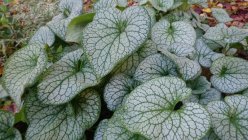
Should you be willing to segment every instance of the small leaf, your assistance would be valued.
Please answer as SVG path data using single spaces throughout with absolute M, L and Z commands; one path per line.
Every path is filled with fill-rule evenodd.
M 208 133 L 200 140 L 220 140 L 216 134 L 214 132 L 212 128 L 208 131 Z
M 212 102 L 207 105 L 207 108 L 211 116 L 211 121 L 214 131 L 218 136 L 219 138 L 224 140 L 235 139 L 244 140 L 248 138 L 248 130 L 247 132 L 248 126 L 247 127 L 248 121 L 248 110 L 247 112 L 248 104 L 248 97 L 247 97 L 240 95 L 236 95 L 232 96 L 229 96 L 225 97 L 224 101 L 216 101 Z
M 62 59 L 55 63 L 50 67 L 49 67 L 43 80 L 38 86 L 38 97 L 40 101 L 46 104 L 54 104 L 54 105 L 66 103 L 72 99 L 78 94 L 85 89 L 98 83 L 98 78 L 88 61 L 83 50 L 82 49 L 78 49 L 78 50 L 72 52 L 65 55 Z
M 112 111 L 113 111 L 120 107 L 122 104 L 124 97 L 130 93 L 137 85 L 137 84 L 133 79 L 128 76 L 123 74 L 119 74 L 110 79 L 109 83 L 106 86 L 104 90 L 104 100 L 107 104 L 108 109 Z
M 224 54 L 216 53 L 210 49 L 206 43 L 205 43 L 203 39 L 197 39 L 196 44 L 197 58 L 198 61 L 202 66 L 207 68 L 211 67 L 213 60 L 214 57 L 214 60 L 225 56 Z
M 3 86 L 1 82 L 0 83 L 0 98 L 4 98 L 8 96 L 9 96 L 6 90 Z
M 161 52 L 173 61 L 176 65 L 178 70 L 181 75 L 181 77 L 185 80 L 192 80 L 199 76 L 200 76 L 201 72 L 202 72 L 201 67 L 199 63 L 193 60 L 191 60 L 185 57 L 179 57 L 163 49 L 162 48 Z
M 47 56 L 43 47 L 34 46 L 32 45 L 33 46 L 28 46 L 18 51 L 10 57 L 5 66 L 5 71 L 2 81 L 3 79 L 3 84 L 6 89 L 6 90 L 15 102 L 18 108 L 20 109 L 22 104 L 21 98 L 24 91 L 26 87 L 30 87 L 36 83 L 37 79 L 45 69 L 47 64 Z
M 83 5 L 82 0 L 61 0 L 59 4 L 59 8 L 62 13 L 56 16 L 51 20 L 53 21 L 48 22 L 47 25 L 53 32 L 63 40 L 65 40 L 67 27 L 72 19 L 81 14 L 83 9 L 82 7 Z
M 174 5 L 174 0 L 150 0 L 150 2 L 154 8 L 160 11 L 167 12 L 171 7 L 172 9 L 173 3 Z
M 175 43 L 190 44 L 188 45 L 193 46 L 195 43 L 196 37 L 196 33 L 193 27 L 188 23 L 183 21 L 179 21 L 171 23 L 166 20 L 161 20 L 154 25 L 152 29 L 152 40 L 161 48 L 165 48 Z
M 200 94 L 205 93 L 209 88 L 210 90 L 211 84 L 206 78 L 207 77 L 201 76 L 196 79 L 187 83 L 188 87 L 190 87 L 192 90 L 192 94 Z
M 211 8 L 213 16 L 214 17 L 216 18 L 218 22 L 222 22 L 223 23 L 232 21 L 233 19 L 229 17 L 228 13 L 223 9 L 221 8 Z
M 93 90 L 88 89 L 79 95 L 72 101 L 68 103 L 59 106 L 49 105 L 45 105 L 40 102 L 37 97 L 35 93 L 31 93 L 27 98 L 26 102 L 26 106 L 27 118 L 30 123 L 26 134 L 26 139 L 32 140 L 39 139 L 47 139 L 74 140 L 81 139 L 84 135 L 85 130 L 93 126 L 93 125 L 97 120 L 99 116 L 100 112 L 100 98 L 98 94 Z
M 219 101 L 223 98 L 222 97 L 221 93 L 217 90 L 213 88 L 211 88 L 205 92 L 201 94 L 193 94 L 185 101 L 187 102 L 191 102 L 198 103 L 205 106 L 206 105 L 210 102 L 215 101 Z
M 37 32 L 34 35 L 29 42 L 29 45 L 36 45 L 41 47 L 45 47 L 46 45 L 51 46 L 52 46 L 55 41 L 55 36 L 53 32 L 46 26 L 42 26 L 44 27 L 39 28 Z
M 14 122 L 14 114 L 11 113 L 6 111 L 0 110 L 0 139 L 3 140 L 22 140 L 22 137 L 20 133 L 17 129 L 13 128 Z
M 221 41 L 227 43 L 234 43 L 242 41 L 247 35 L 248 37 L 248 33 L 247 29 L 240 29 L 236 27 L 232 26 L 228 28 L 225 24 L 221 23 L 219 24 L 218 24 L 214 27 L 210 27 L 206 32 L 204 35 L 205 38 L 208 39 L 215 41 Z
M 110 73 L 117 64 L 122 61 L 138 49 L 147 39 L 150 27 L 150 18 L 147 11 L 141 7 L 134 6 L 128 8 L 122 12 L 116 9 L 110 8 L 106 10 L 102 10 L 97 13 L 94 18 L 93 22 L 91 23 L 85 28 L 83 38 L 83 46 L 86 50 L 92 64 L 97 73 L 102 77 Z
M 86 13 L 88 14 L 84 14 L 74 18 L 75 19 L 72 19 L 68 26 L 66 33 L 66 41 L 69 42 L 73 42 L 80 43 L 82 36 L 82 32 L 85 27 L 88 23 L 92 22 L 92 21 L 94 17 L 95 13 Z
M 155 54 L 148 57 L 139 64 L 134 75 L 135 80 L 136 80 L 143 83 L 153 79 L 156 78 L 166 76 L 176 76 L 177 74 L 176 66 L 173 61 L 172 61 L 167 57 L 162 54 Z
M 186 99 L 191 93 L 190 89 L 186 87 L 186 83 L 178 78 L 172 77 L 162 77 L 147 82 L 133 90 L 126 100 L 124 108 L 123 116 L 123 120 L 126 127 L 132 132 L 141 134 L 150 139 L 156 140 L 167 139 L 199 139 L 204 136 L 207 132 L 210 126 L 210 118 L 208 112 L 201 106 L 195 103 L 189 103 L 183 104 L 182 100 Z
M 222 57 L 213 62 L 212 66 L 211 66 L 210 70 L 213 75 L 211 78 L 211 82 L 214 87 L 222 92 L 227 93 L 235 93 L 243 90 L 247 88 L 248 88 L 248 70 L 247 72 L 248 67 L 248 63 L 247 61 L 240 58 L 232 57 Z

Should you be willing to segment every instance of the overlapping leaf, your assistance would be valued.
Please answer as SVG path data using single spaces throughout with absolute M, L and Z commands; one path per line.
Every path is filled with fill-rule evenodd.
M 205 43 L 203 39 L 197 39 L 196 44 L 197 58 L 198 62 L 204 67 L 208 67 L 207 68 L 211 67 L 213 61 L 216 59 L 224 56 L 224 54 L 216 53 L 210 49 L 206 43 Z
M 190 89 L 186 87 L 186 83 L 178 78 L 172 77 L 162 77 L 149 81 L 138 87 L 130 94 L 126 100 L 124 108 L 123 119 L 125 125 L 130 131 L 141 134 L 145 136 L 150 139 L 156 140 L 167 139 L 199 139 L 204 136 L 207 132 L 210 126 L 210 118 L 207 111 L 203 107 L 198 104 L 194 103 L 190 103 L 182 104 L 181 101 L 188 97 L 191 93 Z
M 177 56 L 182 57 L 193 58 L 193 55 L 194 57 L 196 51 L 195 48 L 188 44 L 182 43 L 173 43 L 173 44 L 169 46 L 167 50 L 171 53 L 176 55 Z
M 26 87 L 32 86 L 37 80 L 38 76 L 43 72 L 46 67 L 47 61 L 47 56 L 43 47 L 36 46 L 32 45 L 33 46 L 28 46 L 18 51 L 10 58 L 9 59 L 5 66 L 5 71 L 2 81 L 3 79 L 3 84 L 9 94 L 15 102 L 19 108 L 21 105 L 21 98 L 24 91 Z
M 201 76 L 196 79 L 192 81 L 190 81 L 187 83 L 188 87 L 190 87 L 192 90 L 192 94 L 200 94 L 205 93 L 209 88 L 210 90 L 211 84 L 206 78 L 207 77 Z
M 200 140 L 221 140 L 219 138 L 215 133 L 212 128 L 208 131 L 208 133 Z
M 79 93 L 83 90 L 91 86 L 93 86 L 97 84 L 99 79 L 98 80 L 97 76 L 88 61 L 83 50 L 82 49 L 78 49 L 78 50 L 72 52 L 65 55 L 62 59 L 55 63 L 50 67 L 49 67 L 43 80 L 38 86 L 38 97 L 43 103 L 48 104 L 61 104 L 65 103 L 69 101 Z
M 247 69 L 248 69 L 248 61 L 240 58 L 232 57 L 222 57 L 213 62 L 213 63 L 210 69 L 213 75 L 211 78 L 211 82 L 214 87 L 222 92 L 227 93 L 235 93 L 243 90 L 247 88 L 248 88 L 248 73 Z
M 3 98 L 9 96 L 6 90 L 0 81 L 0 98 Z
M 207 105 L 207 108 L 211 116 L 212 128 L 213 126 L 214 131 L 218 136 L 220 138 L 223 140 L 238 139 L 244 139 L 242 140 L 248 139 L 248 130 L 247 132 L 248 126 L 247 127 L 248 121 L 248 97 L 247 97 L 240 95 L 233 95 L 235 96 L 231 96 L 225 97 L 224 101 L 218 101 L 212 102 Z
M 173 4 L 174 4 L 174 0 L 150 0 L 150 2 L 155 9 L 166 12 L 171 8 L 172 8 Z
M 106 86 L 104 90 L 104 99 L 107 104 L 108 109 L 112 111 L 113 111 L 120 107 L 122 104 L 124 97 L 130 93 L 137 85 L 137 82 L 136 82 L 131 78 L 128 76 L 123 74 L 119 74 L 119 75 L 114 76 L 109 82 Z
M 111 72 L 114 67 L 120 62 L 126 58 L 139 48 L 146 40 L 148 36 L 150 29 L 150 18 L 148 12 L 144 8 L 135 6 L 128 8 L 122 12 L 114 8 L 110 8 L 106 10 L 102 10 L 97 13 L 94 18 L 93 22 L 88 25 L 85 29 L 83 37 L 83 46 L 87 52 L 91 62 L 93 66 L 96 71 L 100 76 L 104 76 Z
M 100 98 L 98 94 L 93 90 L 88 89 L 79 95 L 73 100 L 69 103 L 57 106 L 51 105 L 45 105 L 38 100 L 35 93 L 30 94 L 26 101 L 26 108 L 27 118 L 30 123 L 26 134 L 26 138 L 30 140 L 37 139 L 50 139 L 71 140 L 69 139 L 78 140 L 84 136 L 84 131 L 92 126 L 97 120 L 99 116 L 100 112 Z
M 152 79 L 164 76 L 176 76 L 177 74 L 176 66 L 172 60 L 162 54 L 155 54 L 148 57 L 141 62 L 137 68 L 135 74 L 134 73 L 134 78 L 138 81 L 142 82 L 146 82 Z
M 34 35 L 29 42 L 29 45 L 36 45 L 42 47 L 46 46 L 44 45 L 52 46 L 55 41 L 55 36 L 53 32 L 46 26 L 42 26 L 44 27 L 39 28 L 37 32 Z
M 165 20 L 161 20 L 154 25 L 152 29 L 152 40 L 160 46 L 158 47 L 165 48 L 173 44 L 174 43 L 178 43 L 187 44 L 191 46 L 193 46 L 195 42 L 196 38 L 196 34 L 194 28 L 187 22 L 182 21 L 178 21 L 171 23 L 169 21 Z
M 104 134 L 106 130 L 106 129 L 108 126 L 108 119 L 105 119 L 103 120 L 99 123 L 95 133 L 94 136 L 94 140 L 103 140 Z
M 5 111 L 0 110 L 0 139 L 3 140 L 22 140 L 22 137 L 20 133 L 17 129 L 13 128 L 14 123 L 15 119 L 14 121 L 14 115 L 12 113 Z
M 234 43 L 242 41 L 244 38 L 248 36 L 248 31 L 245 29 L 241 29 L 234 26 L 228 27 L 225 24 L 221 23 L 213 27 L 209 28 L 204 35 L 205 38 L 215 41 L 221 41 L 227 43 Z
M 67 27 L 72 19 L 77 16 L 81 14 L 82 12 L 83 2 L 80 0 L 61 0 L 59 4 L 59 8 L 62 13 L 56 16 L 51 20 L 53 21 L 48 22 L 47 25 L 54 33 L 62 39 L 65 40 Z

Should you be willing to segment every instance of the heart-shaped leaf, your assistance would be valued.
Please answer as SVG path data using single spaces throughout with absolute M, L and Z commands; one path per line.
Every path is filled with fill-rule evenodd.
M 56 16 L 51 20 L 53 21 L 48 22 L 47 25 L 54 33 L 62 39 L 65 40 L 67 27 L 72 19 L 81 14 L 82 12 L 83 3 L 82 0 L 61 0 L 59 4 L 59 8 L 62 13 Z
M 205 93 L 209 88 L 210 90 L 211 84 L 206 78 L 207 77 L 201 76 L 196 79 L 192 81 L 189 81 L 187 84 L 187 86 L 191 88 L 192 90 L 192 94 L 200 94 Z
M 172 9 L 173 3 L 174 5 L 174 0 L 150 0 L 150 2 L 154 8 L 160 11 L 162 11 L 167 12 L 171 7 Z
M 94 68 L 99 75 L 103 77 L 112 71 L 115 66 L 126 58 L 138 49 L 146 40 L 148 36 L 150 29 L 150 17 L 148 13 L 145 9 L 141 7 L 134 6 L 128 8 L 122 12 L 117 9 L 111 8 L 104 10 L 99 11 L 95 16 L 93 22 L 91 23 L 85 28 L 83 38 L 83 46 L 87 52 L 91 62 Z
M 152 29 L 152 40 L 161 48 L 165 48 L 173 44 L 174 43 L 178 43 L 187 44 L 191 46 L 193 46 L 195 43 L 196 37 L 196 33 L 193 27 L 188 22 L 182 21 L 178 21 L 171 23 L 169 21 L 165 20 L 161 20 L 154 25 Z
M 137 85 L 137 82 L 136 82 L 131 78 L 128 76 L 123 74 L 119 74 L 110 79 L 109 83 L 106 86 L 104 90 L 104 99 L 107 104 L 108 109 L 112 111 L 113 111 L 120 107 L 122 104 L 124 97 L 130 93 Z
M 218 22 L 222 22 L 223 23 L 232 21 L 233 19 L 229 17 L 228 13 L 223 9 L 221 8 L 211 8 L 212 13 L 214 17 L 215 17 Z
M 14 123 L 15 119 L 13 114 L 9 112 L 1 110 L 0 111 L 0 139 L 3 140 L 22 140 L 22 137 L 20 133 L 17 129 L 13 128 Z
M 55 41 L 55 36 L 53 32 L 46 26 L 42 26 L 44 27 L 40 27 L 36 33 L 34 35 L 29 42 L 29 45 L 36 45 L 41 47 L 45 47 L 46 45 L 51 46 L 52 46 Z
M 83 90 L 98 83 L 98 79 L 97 76 L 89 63 L 83 50 L 82 49 L 78 49 L 78 50 L 71 52 L 66 55 L 60 60 L 55 63 L 50 67 L 49 67 L 43 80 L 38 86 L 38 97 L 43 103 L 48 104 L 61 104 L 65 103 L 69 101 Z
M 30 123 L 26 135 L 26 139 L 32 140 L 35 139 L 49 139 L 72 140 L 76 140 L 82 138 L 86 129 L 92 127 L 99 117 L 101 105 L 99 95 L 93 90 L 88 89 L 79 95 L 73 100 L 69 103 L 57 106 L 51 105 L 46 105 L 41 103 L 37 98 L 35 93 L 31 93 L 28 97 L 26 101 L 26 108 L 27 118 Z
M 224 54 L 216 53 L 210 49 L 206 43 L 205 43 L 203 39 L 197 39 L 196 43 L 195 47 L 196 45 L 197 58 L 198 62 L 204 67 L 208 67 L 207 68 L 211 67 L 213 60 L 217 59 L 221 57 L 226 56 Z
M 248 61 L 240 58 L 234 57 L 222 57 L 213 62 L 213 63 L 210 69 L 213 75 L 211 78 L 211 82 L 214 87 L 222 92 L 227 93 L 235 93 L 243 90 L 247 88 L 248 88 L 248 70 L 247 72 L 248 66 Z
M 11 56 L 5 65 L 5 69 L 4 70 L 5 72 L 3 76 L 3 84 L 9 94 L 15 102 L 18 108 L 20 108 L 22 103 L 21 100 L 22 95 L 26 87 L 32 86 L 32 85 L 36 83 L 37 79 L 40 75 L 45 69 L 47 64 L 47 56 L 45 51 L 43 47 L 42 47 L 31 45 L 32 46 L 23 47 L 25 48 L 21 49 Z
M 233 96 L 229 96 L 225 97 L 224 101 L 216 101 L 212 102 L 207 105 L 207 108 L 211 116 L 211 121 L 214 131 L 218 136 L 220 138 L 224 140 L 228 140 L 233 139 L 243 140 L 248 139 L 248 110 L 248 97 L 240 95 L 235 95 Z
M 156 78 L 166 76 L 175 76 L 177 75 L 177 71 L 176 66 L 173 61 L 172 61 L 167 57 L 162 54 L 155 54 L 148 57 L 140 63 L 135 72 L 134 77 L 137 81 L 142 82 L 142 83 L 150 80 Z
M 132 132 L 141 134 L 150 139 L 156 140 L 167 139 L 199 139 L 204 136 L 207 132 L 210 126 L 210 118 L 208 113 L 203 107 L 198 104 L 194 103 L 188 103 L 184 104 L 181 102 L 191 94 L 191 89 L 187 88 L 185 82 L 178 78 L 174 77 L 162 77 L 149 81 L 138 87 L 133 91 L 131 93 L 126 100 L 125 103 L 123 115 L 123 121 L 126 127 Z
M 202 105 L 206 105 L 210 102 L 215 101 L 219 101 L 223 98 L 222 97 L 221 93 L 217 90 L 213 88 L 210 89 L 205 92 L 201 94 L 193 94 L 185 101 L 187 102 L 191 102 L 198 103 Z

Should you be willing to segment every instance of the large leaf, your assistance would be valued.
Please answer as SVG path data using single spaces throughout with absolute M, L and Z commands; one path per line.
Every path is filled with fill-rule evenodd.
M 49 67 L 43 80 L 38 86 L 38 97 L 43 103 L 48 104 L 61 104 L 65 103 L 69 101 L 83 90 L 98 83 L 98 78 L 88 61 L 83 50 L 82 49 L 78 49 L 78 50 L 71 52 L 66 55 L 60 60 L 54 64 L 50 67 Z
M 197 39 L 196 44 L 197 58 L 198 62 L 204 67 L 208 67 L 207 68 L 211 67 L 213 61 L 218 58 L 225 56 L 224 54 L 216 53 L 209 48 L 207 44 L 206 44 L 202 38 L 201 39 Z
M 191 88 L 192 90 L 192 94 L 200 94 L 205 93 L 209 88 L 210 90 L 211 84 L 207 79 L 206 77 L 202 76 L 201 76 L 196 79 L 192 81 L 189 81 L 187 84 L 187 86 Z
M 28 46 L 18 51 L 13 55 L 9 59 L 5 65 L 3 80 L 3 84 L 9 94 L 15 102 L 20 109 L 22 103 L 21 100 L 22 95 L 26 87 L 32 86 L 36 81 L 38 77 L 43 72 L 46 67 L 47 61 L 47 56 L 43 47 L 34 46 L 32 45 L 33 46 Z
M 174 4 L 174 0 L 150 0 L 150 2 L 155 9 L 166 12 L 171 8 L 172 8 L 173 4 Z
M 121 61 L 126 58 L 139 48 L 146 40 L 148 36 L 150 29 L 150 18 L 147 11 L 143 8 L 134 6 L 128 8 L 122 12 L 116 9 L 110 8 L 106 10 L 102 10 L 97 13 L 94 18 L 93 22 L 88 25 L 85 29 L 83 37 L 83 46 L 87 52 L 91 62 L 92 62 L 93 66 L 96 71 L 100 76 L 104 76 L 111 72 L 114 67 Z
M 6 111 L 0 110 L 0 139 L 3 140 L 22 140 L 22 137 L 20 133 L 17 129 L 13 128 L 14 122 L 15 121 L 14 118 L 14 114 L 11 113 Z
M 97 120 L 99 116 L 100 112 L 100 98 L 98 94 L 93 90 L 88 89 L 79 95 L 73 100 L 69 103 L 58 106 L 50 105 L 45 105 L 40 102 L 37 97 L 35 93 L 31 93 L 27 99 L 26 102 L 25 110 L 27 114 L 27 118 L 30 123 L 26 135 L 26 139 L 32 140 L 39 139 L 47 139 L 74 140 L 78 140 L 83 137 L 85 130 L 91 127 Z
M 42 26 L 44 27 L 39 28 L 37 32 L 34 35 L 29 42 L 29 45 L 36 45 L 41 47 L 45 47 L 46 45 L 51 46 L 52 46 L 55 41 L 55 36 L 53 32 L 46 26 Z
M 93 20 L 95 13 L 86 13 L 88 14 L 84 14 L 77 17 L 73 19 L 72 20 L 68 26 L 66 33 L 66 41 L 71 42 L 73 42 L 80 43 L 82 36 L 82 32 L 85 26 Z
M 159 47 L 164 48 L 169 46 L 173 44 L 173 43 L 177 43 L 188 44 L 191 46 L 193 46 L 195 42 L 196 38 L 196 33 L 193 27 L 187 22 L 182 21 L 178 21 L 171 23 L 169 21 L 165 20 L 161 20 L 154 25 L 152 29 L 152 39 L 155 43 L 159 45 Z
M 155 54 L 148 57 L 140 63 L 135 72 L 134 77 L 137 81 L 144 82 L 148 81 L 155 78 L 166 76 L 176 76 L 177 74 L 176 66 L 173 61 L 172 61 L 167 57 L 162 54 Z
M 54 33 L 62 39 L 65 40 L 67 27 L 72 19 L 77 16 L 81 14 L 82 12 L 83 3 L 82 0 L 61 0 L 59 4 L 59 8 L 62 13 L 56 16 L 51 20 L 53 21 L 48 22 L 47 25 Z
M 109 83 L 106 86 L 104 90 L 104 99 L 107 104 L 108 109 L 112 111 L 113 111 L 120 107 L 122 104 L 124 97 L 130 93 L 137 85 L 137 82 L 136 82 L 131 78 L 128 76 L 123 74 L 119 74 L 110 79 Z
M 229 17 L 228 13 L 223 9 L 221 8 L 211 8 L 213 16 L 217 19 L 218 22 L 223 22 L 223 23 L 232 21 L 233 19 Z
M 214 87 L 222 92 L 227 93 L 235 93 L 243 90 L 247 88 L 248 88 L 248 70 L 247 72 L 248 66 L 248 61 L 240 58 L 234 57 L 222 57 L 213 62 L 213 63 L 210 69 L 213 75 L 211 78 L 211 82 Z
M 213 27 L 209 28 L 204 35 L 205 38 L 215 41 L 221 41 L 227 43 L 234 43 L 242 41 L 247 35 L 248 37 L 248 33 L 247 29 L 241 29 L 234 26 L 228 27 L 225 24 L 221 23 Z
M 162 77 L 149 81 L 138 87 L 130 94 L 126 100 L 124 108 L 125 112 L 123 112 L 123 120 L 125 125 L 130 131 L 141 134 L 148 138 L 153 140 L 170 139 L 199 139 L 204 136 L 207 132 L 210 126 L 210 118 L 208 113 L 203 107 L 198 104 L 194 103 L 190 103 L 182 104 L 182 100 L 188 97 L 191 93 L 191 89 L 187 88 L 185 83 L 178 78 L 172 77 Z
M 201 94 L 193 94 L 185 101 L 187 102 L 191 102 L 198 103 L 202 105 L 206 105 L 210 102 L 215 101 L 219 101 L 223 98 L 222 97 L 221 93 L 217 90 L 213 88 L 210 89 L 205 92 Z
M 212 127 L 213 127 L 215 133 L 223 140 L 228 140 L 232 139 L 243 140 L 248 139 L 248 110 L 248 97 L 247 97 L 240 95 L 235 95 L 233 96 L 229 96 L 225 97 L 224 101 L 218 101 L 212 102 L 207 105 L 207 108 L 211 116 Z

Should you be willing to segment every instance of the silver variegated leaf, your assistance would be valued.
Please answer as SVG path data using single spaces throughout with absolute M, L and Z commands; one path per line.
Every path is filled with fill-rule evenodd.
M 206 77 L 202 76 L 199 77 L 192 81 L 189 81 L 187 84 L 187 86 L 191 88 L 192 90 L 192 94 L 200 94 L 205 93 L 209 88 L 210 90 L 211 84 L 207 79 Z
M 104 90 L 104 100 L 107 104 L 108 109 L 112 111 L 116 110 L 117 109 L 121 106 L 122 106 L 123 101 L 124 97 L 128 95 L 137 85 L 137 82 L 136 82 L 131 78 L 128 76 L 124 74 L 119 74 L 110 79 L 109 83 L 106 86 Z
M 153 7 L 158 10 L 161 11 L 167 12 L 171 7 L 172 9 L 173 3 L 174 5 L 174 0 L 149 0 Z
M 21 107 L 22 103 L 21 99 L 22 95 L 23 94 L 26 87 L 29 87 L 36 83 L 37 79 L 45 69 L 47 64 L 47 56 L 43 46 L 41 47 L 32 45 L 23 48 L 11 56 L 5 65 L 5 69 L 4 70 L 5 72 L 3 76 L 3 84 L 7 91 L 18 107 L 19 108 Z
M 214 27 L 209 28 L 204 35 L 205 38 L 208 39 L 215 41 L 221 41 L 227 43 L 234 43 L 242 41 L 244 38 L 248 36 L 248 30 L 246 29 L 241 29 L 234 26 L 228 27 L 225 24 L 221 23 L 219 24 L 218 24 Z
M 243 95 L 248 97 L 248 89 L 247 89 L 242 92 Z
M 4 98 L 8 96 L 9 96 L 6 90 L 0 81 L 0 98 Z
M 81 14 L 82 13 L 83 5 L 83 4 L 82 0 L 61 0 L 59 4 L 59 8 L 62 13 L 56 16 L 51 20 L 53 21 L 48 22 L 47 25 L 54 33 L 62 39 L 65 40 L 67 27 L 72 19 Z
M 247 72 L 248 66 L 248 61 L 240 58 L 234 57 L 222 57 L 213 62 L 212 66 L 211 66 L 210 70 L 213 75 L 211 78 L 211 82 L 214 87 L 220 91 L 226 93 L 236 93 L 245 89 L 248 88 L 248 70 Z
M 201 66 L 208 68 L 211 67 L 213 61 L 221 57 L 223 57 L 226 55 L 219 53 L 217 53 L 211 50 L 208 46 L 204 41 L 203 39 L 197 39 L 196 43 L 195 47 L 196 45 L 197 58 L 198 62 L 202 65 Z
M 195 43 L 196 37 L 196 33 L 193 27 L 188 22 L 182 21 L 178 21 L 171 23 L 169 21 L 165 20 L 161 20 L 154 25 L 152 29 L 152 39 L 159 47 L 160 48 L 165 48 L 175 43 L 190 44 L 188 45 L 193 46 Z
M 38 86 L 38 97 L 43 103 L 48 104 L 62 104 L 67 102 L 71 100 L 72 99 L 83 90 L 91 86 L 93 86 L 97 84 L 99 80 L 87 58 L 86 57 L 85 53 L 82 49 L 78 49 L 78 50 L 71 52 L 66 55 L 60 60 L 58 61 L 48 68 L 44 77 L 42 81 Z
M 40 27 L 38 30 L 30 40 L 29 43 L 29 45 L 36 45 L 41 47 L 45 47 L 46 45 L 51 46 L 52 46 L 55 41 L 55 36 L 53 32 L 46 26 L 42 26 L 44 27 Z
M 191 93 L 191 89 L 187 88 L 185 82 L 179 78 L 173 77 L 161 77 L 147 82 L 133 90 L 126 100 L 124 108 L 123 117 L 123 121 L 125 125 L 128 129 L 134 133 L 139 133 L 150 139 L 155 140 L 178 139 L 199 139 L 203 137 L 207 132 L 210 126 L 210 118 L 208 113 L 203 107 L 196 103 L 189 103 L 183 104 L 182 101 L 188 97 Z
M 107 119 L 102 120 L 100 123 L 99 123 L 94 135 L 94 140 L 103 140 L 104 134 L 106 130 L 106 129 L 108 126 L 108 121 L 110 120 Z
M 189 98 L 184 101 L 187 102 L 191 102 L 198 103 L 205 106 L 206 105 L 210 102 L 215 101 L 219 101 L 223 98 L 222 97 L 221 93 L 217 90 L 213 88 L 211 88 L 205 92 L 201 94 L 192 94 Z
M 0 139 L 3 140 L 22 140 L 22 137 L 20 133 L 17 129 L 13 128 L 14 122 L 15 121 L 14 114 L 11 113 L 6 111 L 0 110 Z
M 228 16 L 230 15 L 226 12 L 227 11 L 221 8 L 211 8 L 211 9 L 213 16 L 214 17 L 215 17 L 217 21 L 223 23 L 232 21 L 233 19 Z
M 189 59 L 185 57 L 179 57 L 171 53 L 166 50 L 162 49 L 161 52 L 173 61 L 176 65 L 181 77 L 185 80 L 192 80 L 199 76 L 200 76 L 200 75 L 202 71 L 200 64 L 197 61 Z
M 211 123 L 214 131 L 218 136 L 220 139 L 225 140 L 235 139 L 239 140 L 243 140 L 248 139 L 248 110 L 248 97 L 247 97 L 240 95 L 235 95 L 233 96 L 229 96 L 225 97 L 224 101 L 216 101 L 212 102 L 207 105 L 208 112 L 210 113 L 211 119 Z
M 83 46 L 87 52 L 91 62 L 94 68 L 99 75 L 103 77 L 112 71 L 115 66 L 137 50 L 146 40 L 148 36 L 150 29 L 150 17 L 148 13 L 144 8 L 135 6 L 125 9 L 122 13 L 119 9 L 110 8 L 106 10 L 102 10 L 97 13 L 94 18 L 93 22 L 91 23 L 85 28 L 83 38 Z
M 33 140 L 39 139 L 43 140 L 48 139 L 73 140 L 77 140 L 81 139 L 84 135 L 85 130 L 93 126 L 93 124 L 97 121 L 100 114 L 101 103 L 99 95 L 94 90 L 86 90 L 79 95 L 72 101 L 66 104 L 61 105 L 57 106 L 53 105 L 46 105 L 40 102 L 35 93 L 31 93 L 27 98 L 25 107 L 27 118 L 29 122 L 29 126 L 26 135 L 26 139 Z
M 212 128 L 208 131 L 208 133 L 200 140 L 221 140 L 219 138 L 215 133 Z
M 177 74 L 177 70 L 176 66 L 172 60 L 169 60 L 171 59 L 167 57 L 162 54 L 155 54 L 148 57 L 141 62 L 137 68 L 135 73 L 134 75 L 134 79 L 138 81 L 143 83 L 153 79 L 156 78 L 166 76 L 176 76 Z
M 139 5 L 147 4 L 146 3 L 150 0 L 135 0 L 133 1 L 138 2 Z
M 97 11 L 106 9 L 111 8 L 113 8 L 117 6 L 117 1 L 115 0 L 99 0 L 94 6 L 94 10 Z
M 194 47 L 188 44 L 182 43 L 173 43 L 173 44 L 169 46 L 167 50 L 171 53 L 176 55 L 177 56 L 182 57 L 193 58 L 195 54 L 196 51 Z

